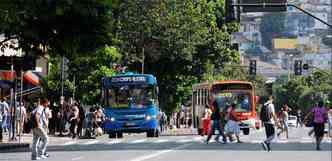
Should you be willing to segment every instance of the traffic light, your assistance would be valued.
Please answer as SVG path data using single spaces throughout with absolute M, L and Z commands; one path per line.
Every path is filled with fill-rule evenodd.
M 240 4 L 244 4 L 244 6 L 242 8 L 242 12 L 283 12 L 287 11 L 287 0 L 240 0 Z M 245 6 L 245 4 L 253 4 L 250 6 Z M 270 6 L 268 5 L 271 4 Z
M 309 64 L 303 64 L 303 68 L 304 70 L 308 70 L 309 68 Z
M 295 76 L 296 75 L 302 75 L 302 60 L 295 60 L 294 67 Z
M 257 61 L 255 60 L 250 60 L 249 70 L 249 74 L 252 75 L 256 75 L 256 71 Z

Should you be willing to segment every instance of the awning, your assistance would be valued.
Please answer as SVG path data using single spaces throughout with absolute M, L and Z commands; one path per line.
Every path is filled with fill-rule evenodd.
M 24 73 L 23 77 L 25 81 L 27 81 L 33 85 L 38 86 L 40 85 L 41 81 L 41 76 L 36 72 L 28 71 Z
M 13 87 L 13 82 L 6 80 L 0 80 L 0 88 L 3 89 L 9 89 Z

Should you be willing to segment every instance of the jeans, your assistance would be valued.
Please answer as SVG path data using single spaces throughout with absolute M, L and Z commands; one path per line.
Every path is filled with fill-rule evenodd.
M 0 143 L 3 139 L 2 128 L 2 126 L 0 128 Z M 2 121 L 0 121 L 0 126 L 1 124 L 2 125 Z M 1 117 L 1 116 L 0 115 L 0 117 Z
M 45 130 L 41 128 L 34 128 L 33 131 L 32 149 L 32 158 L 34 158 L 40 155 L 42 155 L 46 153 L 46 149 L 48 142 L 48 138 L 47 134 Z
M 226 140 L 225 133 L 224 135 L 224 130 L 222 130 L 220 120 L 213 120 L 212 123 L 210 130 L 208 134 L 207 142 L 208 141 L 209 141 L 212 135 L 215 130 L 218 130 L 219 133 L 218 134 L 215 139 L 215 140 L 219 141 L 220 134 L 221 136 L 222 134 L 224 143 Z
M 268 123 L 264 123 L 266 135 L 267 139 L 264 141 L 266 144 L 270 144 L 271 142 L 275 137 L 275 128 L 274 124 Z

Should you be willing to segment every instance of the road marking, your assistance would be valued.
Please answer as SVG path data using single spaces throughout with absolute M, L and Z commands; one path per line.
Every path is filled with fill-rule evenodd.
M 95 140 L 91 141 L 83 143 L 83 145 L 88 145 L 95 144 L 99 143 L 99 140 Z
M 117 144 L 122 142 L 122 140 L 118 139 L 114 139 L 116 140 L 112 140 L 107 143 L 109 144 Z
M 133 144 L 142 143 L 146 141 L 148 139 L 138 139 L 140 140 L 135 140 L 131 142 L 129 142 L 129 144 Z
M 165 139 L 164 139 L 161 139 L 153 141 L 153 143 L 162 143 L 170 141 Z
M 83 157 L 76 157 L 74 158 L 70 159 L 73 161 L 84 159 L 83 158 Z
M 253 143 L 262 143 L 264 141 L 260 140 L 251 140 L 248 142 Z
M 77 143 L 77 141 L 70 141 L 63 144 L 65 146 L 72 145 Z
M 179 143 L 183 143 L 192 142 L 194 140 L 188 139 L 184 139 L 182 140 L 178 140 L 175 142 Z
M 138 157 L 132 160 L 129 161 L 144 161 L 149 159 L 154 158 L 163 154 L 171 152 L 179 149 L 184 148 L 193 144 L 186 144 L 170 149 L 159 151 L 153 154 L 145 155 Z

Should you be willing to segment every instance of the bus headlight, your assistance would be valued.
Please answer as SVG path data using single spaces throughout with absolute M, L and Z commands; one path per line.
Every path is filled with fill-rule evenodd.
M 147 115 L 146 118 L 147 121 L 151 120 L 153 118 L 149 115 Z
M 112 116 L 110 119 L 111 122 L 114 122 L 115 120 L 114 116 L 113 118 Z
M 149 121 L 153 119 L 156 119 L 157 118 L 156 115 L 147 115 L 146 118 L 147 121 Z

